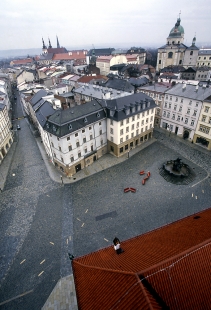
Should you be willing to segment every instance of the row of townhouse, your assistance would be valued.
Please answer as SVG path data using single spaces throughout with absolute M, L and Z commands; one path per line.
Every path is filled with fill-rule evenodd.
M 150 97 L 142 93 L 137 94 L 131 94 L 126 96 L 108 100 L 104 99 L 94 99 L 81 105 L 76 105 L 72 108 L 64 110 L 60 109 L 53 112 L 51 104 L 46 100 L 35 112 L 40 133 L 46 152 L 50 158 L 51 162 L 68 176 L 72 176 L 78 171 L 91 164 L 96 160 L 108 152 L 118 157 L 130 151 L 130 149 L 136 147 L 152 137 L 153 131 L 155 110 L 156 104 Z
M 169 131 L 169 134 L 174 133 L 179 136 L 188 139 L 194 143 L 198 143 L 211 151 L 211 105 L 210 103 L 211 89 L 208 84 L 196 85 L 190 85 L 177 83 L 175 86 L 163 88 L 163 93 L 158 91 L 159 85 L 144 87 L 140 90 L 151 96 L 155 101 L 158 106 L 155 116 L 155 126 L 157 125 Z M 156 99 L 156 98 L 160 98 L 160 105 Z
M 0 165 L 8 152 L 13 142 L 13 137 L 11 129 L 12 125 L 11 124 L 10 118 L 8 114 L 7 106 L 4 104 L 0 103 Z

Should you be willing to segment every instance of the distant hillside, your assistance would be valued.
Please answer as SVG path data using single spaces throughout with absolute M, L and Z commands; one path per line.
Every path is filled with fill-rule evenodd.
M 0 58 L 10 58 L 19 57 L 23 58 L 29 56 L 27 55 L 31 56 L 40 55 L 42 53 L 42 49 L 40 48 L 32 48 L 30 49 L 24 49 L 6 50 L 0 50 Z

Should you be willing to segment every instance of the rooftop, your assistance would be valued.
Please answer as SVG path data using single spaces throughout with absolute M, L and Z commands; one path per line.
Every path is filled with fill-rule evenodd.
M 208 209 L 175 222 L 128 240 L 121 242 L 121 246 L 124 251 L 121 255 L 117 255 L 114 250 L 112 245 L 108 247 L 73 260 L 73 269 L 78 303 L 79 309 L 97 309 L 100 303 L 102 309 L 165 309 L 210 309 L 211 305 L 211 300 L 209 297 L 211 287 L 210 276 L 211 232 L 210 228 L 211 214 L 211 208 Z

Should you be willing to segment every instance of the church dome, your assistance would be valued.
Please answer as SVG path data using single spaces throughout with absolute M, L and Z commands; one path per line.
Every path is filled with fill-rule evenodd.
M 178 18 L 176 23 L 174 27 L 172 28 L 170 32 L 169 37 L 175 37 L 184 35 L 184 30 L 183 26 L 180 25 L 180 23 L 181 19 L 179 18 Z

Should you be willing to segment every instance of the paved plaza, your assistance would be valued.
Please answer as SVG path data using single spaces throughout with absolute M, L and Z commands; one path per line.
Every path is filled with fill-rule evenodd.
M 124 240 L 154 229 L 210 207 L 211 195 L 211 154 L 205 149 L 167 133 L 161 129 L 155 129 L 153 138 L 136 149 L 131 150 L 129 159 L 126 155 L 118 159 L 108 153 L 92 165 L 81 171 L 70 179 L 63 176 L 63 184 L 61 184 L 61 173 L 53 167 L 44 151 L 43 146 L 39 138 L 35 138 L 31 126 L 24 119 L 20 122 L 22 128 L 17 135 L 17 139 L 0 169 L 2 180 L 2 185 L 0 213 L 0 225 L 1 229 L 0 242 L 1 259 L 0 264 L 0 309 L 53 309 L 77 309 L 71 266 L 67 253 L 72 253 L 77 257 L 111 245 L 114 236 Z M 159 173 L 159 169 L 164 162 L 179 157 L 195 171 L 196 177 L 193 182 L 187 185 L 177 185 L 167 182 Z M 142 184 L 143 177 L 138 173 L 143 170 L 152 174 L 143 186 Z M 136 193 L 124 193 L 125 187 L 132 187 L 136 188 Z

